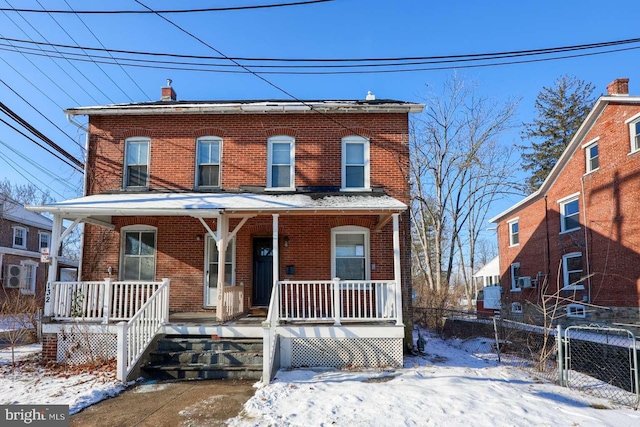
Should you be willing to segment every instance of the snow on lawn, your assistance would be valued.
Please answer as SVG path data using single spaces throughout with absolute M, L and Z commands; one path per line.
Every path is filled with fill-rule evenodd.
M 70 413 L 73 414 L 99 401 L 120 393 L 126 387 L 115 379 L 115 369 L 111 366 L 106 365 L 101 367 L 69 366 L 58 364 L 42 364 L 38 361 L 41 350 L 41 343 L 16 347 L 16 360 L 21 360 L 16 365 L 15 372 L 11 366 L 11 351 L 8 347 L 0 349 L 0 404 L 66 404 L 70 406 Z
M 243 413 L 229 422 L 231 426 L 406 426 L 517 426 L 524 425 L 547 426 L 613 426 L 620 427 L 640 425 L 640 412 L 628 408 L 616 407 L 610 403 L 539 379 L 515 367 L 476 357 L 437 338 L 428 338 L 424 356 L 405 358 L 404 369 L 372 370 L 361 372 L 333 370 L 303 370 L 279 371 L 276 380 L 269 386 L 260 388 L 246 404 Z M 471 345 L 478 349 L 481 345 L 481 339 Z

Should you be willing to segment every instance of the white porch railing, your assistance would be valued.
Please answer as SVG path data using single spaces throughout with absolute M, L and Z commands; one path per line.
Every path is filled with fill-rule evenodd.
M 108 278 L 103 281 L 83 282 L 52 282 L 45 296 L 45 316 L 49 316 L 55 320 L 100 320 L 104 323 L 111 321 L 128 320 L 137 313 L 154 292 L 158 290 L 163 282 L 136 282 L 114 281 Z
M 244 291 L 243 286 L 224 286 L 222 289 L 222 302 L 221 307 L 217 307 L 217 310 L 221 310 L 219 318 L 222 322 L 239 316 L 244 313 Z
M 170 279 L 162 279 L 161 285 L 157 289 L 146 301 L 128 322 L 122 322 L 118 324 L 117 337 L 117 379 L 121 381 L 126 381 L 128 375 L 151 342 L 162 325 L 168 322 L 169 316 L 169 293 Z

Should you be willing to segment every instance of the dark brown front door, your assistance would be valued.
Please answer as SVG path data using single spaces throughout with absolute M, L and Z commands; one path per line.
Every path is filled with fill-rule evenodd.
M 273 283 L 273 257 L 272 238 L 254 238 L 253 243 L 253 306 L 268 306 L 269 304 Z

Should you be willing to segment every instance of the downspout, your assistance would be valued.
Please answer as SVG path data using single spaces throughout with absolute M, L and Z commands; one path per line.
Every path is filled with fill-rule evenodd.
M 77 122 L 73 120 L 71 115 L 67 113 L 66 115 L 67 121 L 85 132 L 85 148 L 84 165 L 83 188 L 83 196 L 87 196 L 88 188 L 87 186 L 88 182 L 88 156 L 89 150 L 90 134 L 88 128 Z M 84 232 L 85 226 L 83 223 L 81 227 L 80 238 L 80 255 L 78 263 L 77 280 L 82 280 L 83 257 L 84 253 Z
M 546 195 L 544 196 L 545 210 L 545 221 L 546 243 L 546 273 L 547 281 L 550 280 L 550 272 L 551 274 L 550 265 L 550 242 L 549 231 L 548 208 L 548 200 Z M 540 304 L 542 299 L 542 286 L 539 286 L 538 299 L 539 297 L 538 304 Z
M 586 266 L 588 293 L 588 303 L 591 303 L 591 279 L 590 268 L 589 245 L 588 239 L 587 220 L 587 214 L 586 197 L 584 185 L 584 176 L 582 176 L 580 182 L 581 180 L 582 201 L 583 205 L 584 217 L 584 224 L 583 228 L 584 230 L 585 250 Z

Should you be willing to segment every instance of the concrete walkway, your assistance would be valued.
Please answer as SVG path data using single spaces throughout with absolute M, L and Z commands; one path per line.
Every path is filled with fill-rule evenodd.
M 72 416 L 70 425 L 75 427 L 84 426 L 98 427 L 170 426 L 175 427 L 224 426 L 227 419 L 237 416 L 242 410 L 244 403 L 255 394 L 254 381 L 234 380 L 204 380 L 202 381 L 190 381 L 143 383 L 125 391 L 116 397 L 102 401 Z

